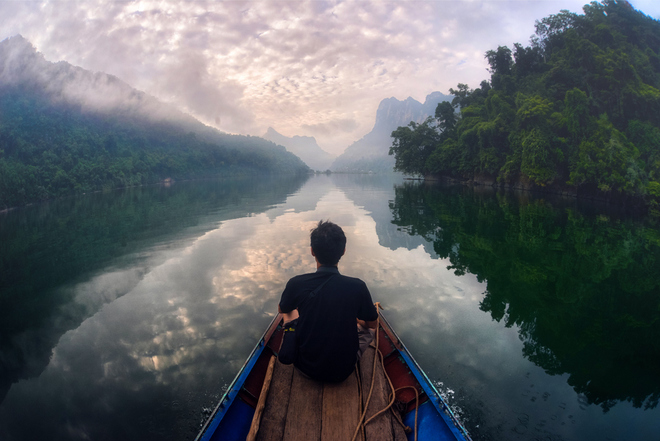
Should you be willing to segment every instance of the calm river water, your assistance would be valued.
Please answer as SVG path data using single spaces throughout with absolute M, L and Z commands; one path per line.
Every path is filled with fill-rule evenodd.
M 315 270 L 309 250 L 309 231 L 319 219 L 329 219 L 343 226 L 349 242 L 339 271 L 364 279 L 396 331 L 463 420 L 474 440 L 660 440 L 660 227 L 650 219 L 636 219 L 605 206 L 460 187 L 422 185 L 395 177 L 360 175 L 326 175 L 307 178 L 239 179 L 180 183 L 65 199 L 0 214 L 0 440 L 193 440 L 201 424 L 241 366 L 276 311 L 281 290 L 292 275 Z

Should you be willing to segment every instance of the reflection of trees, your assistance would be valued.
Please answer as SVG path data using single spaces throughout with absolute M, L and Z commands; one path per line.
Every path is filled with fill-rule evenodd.
M 123 259 L 128 267 L 140 259 L 140 252 L 160 244 L 168 248 L 175 241 L 195 237 L 217 226 L 218 222 L 266 210 L 300 188 L 307 177 L 286 176 L 260 179 L 229 179 L 176 184 L 169 188 L 156 186 L 136 188 L 120 192 L 65 199 L 7 213 L 0 220 L 0 371 L 0 404 L 11 385 L 18 380 L 39 375 L 48 363 L 53 347 L 67 330 L 76 328 L 84 319 L 97 311 L 74 303 L 74 290 L 61 288 L 82 281 L 111 264 L 122 265 Z
M 501 195 L 480 195 L 467 189 L 404 185 L 396 188 L 395 200 L 391 204 L 395 224 L 413 234 L 421 235 L 430 240 L 439 256 L 450 260 L 452 269 L 458 274 L 472 273 L 488 284 L 480 308 L 507 326 L 518 325 L 524 346 L 523 355 L 553 375 L 568 373 L 570 386 L 607 411 L 618 401 L 630 401 L 636 407 L 654 408 L 660 399 L 660 232 L 656 226 L 646 226 L 631 219 L 610 220 L 606 215 L 583 214 L 574 208 L 557 209 L 543 200 L 532 200 L 526 203 Z

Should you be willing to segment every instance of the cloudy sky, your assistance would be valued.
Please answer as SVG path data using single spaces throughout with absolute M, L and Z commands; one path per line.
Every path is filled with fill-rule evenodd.
M 137 88 L 176 105 L 206 123 L 231 133 L 262 135 L 270 125 L 286 136 L 300 135 L 315 136 L 322 148 L 336 155 L 372 129 L 378 102 L 387 97 L 423 99 L 434 90 L 446 93 L 460 81 L 474 87 L 488 77 L 483 53 L 500 45 L 527 44 L 534 31 L 534 21 L 564 9 L 579 13 L 586 0 L 536 0 L 324 1 L 129 1 L 103 0 L 73 1 L 28 1 L 0 0 L 0 40 L 20 33 L 51 61 L 64 60 L 90 70 L 111 73 Z M 660 3 L 656 0 L 631 0 L 632 6 L 655 18 L 660 18 Z

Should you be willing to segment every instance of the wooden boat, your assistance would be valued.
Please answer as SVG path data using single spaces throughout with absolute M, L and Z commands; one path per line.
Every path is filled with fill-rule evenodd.
M 468 434 L 383 316 L 380 313 L 376 352 L 374 344 L 364 353 L 354 374 L 341 384 L 322 384 L 304 376 L 291 366 L 283 365 L 275 360 L 283 335 L 281 314 L 275 317 L 238 374 L 198 434 L 196 441 L 271 440 L 332 440 L 393 441 L 434 440 L 471 441 Z M 391 390 L 397 391 L 392 398 Z

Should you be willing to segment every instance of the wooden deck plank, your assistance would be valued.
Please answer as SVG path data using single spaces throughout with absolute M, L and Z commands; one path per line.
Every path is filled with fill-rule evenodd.
M 289 401 L 294 368 L 293 365 L 283 365 L 277 360 L 274 367 L 273 376 L 264 412 L 262 417 L 256 441 L 282 441 L 284 435 L 284 431 Z
M 271 387 L 260 427 L 257 441 L 336 441 L 351 440 L 362 408 L 359 402 L 357 374 L 353 374 L 342 384 L 323 384 L 307 378 L 290 365 L 286 366 L 276 361 Z M 365 427 L 366 441 L 403 441 L 407 439 L 404 430 L 389 411 L 378 416 Z M 373 391 L 365 421 L 388 405 L 390 388 L 379 360 L 378 361 Z M 360 376 L 363 402 L 365 402 L 370 388 L 373 374 L 374 348 L 369 347 L 360 361 Z M 358 440 L 363 440 L 361 431 Z
M 356 373 L 352 373 L 344 382 L 336 384 L 328 383 L 323 385 L 323 401 L 321 441 L 345 441 L 353 439 L 354 433 L 358 423 L 361 409 L 358 383 Z M 357 439 L 362 439 L 360 434 Z
M 390 389 L 381 364 L 377 359 L 377 369 L 374 377 L 373 370 L 375 348 L 369 347 L 363 355 L 360 361 L 360 368 L 363 394 L 363 406 L 366 402 L 371 386 L 373 375 L 374 381 L 374 387 L 365 417 L 365 421 L 378 412 L 387 406 Z M 388 411 L 380 415 L 368 424 L 365 429 L 367 441 L 376 440 L 381 441 L 393 440 L 393 429 L 391 412 Z
M 319 440 L 321 435 L 322 400 L 323 390 L 323 384 L 306 377 L 294 368 L 291 392 L 287 413 L 283 441 L 312 441 Z

